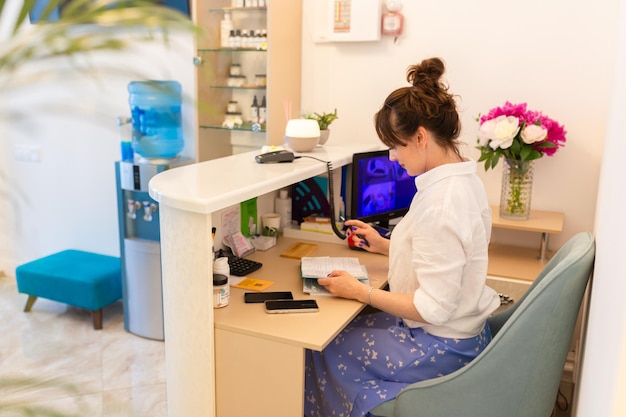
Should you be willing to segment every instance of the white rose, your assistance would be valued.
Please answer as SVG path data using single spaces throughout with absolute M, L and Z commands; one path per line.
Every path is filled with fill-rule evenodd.
M 491 119 L 486 121 L 479 127 L 478 136 L 480 146 L 486 146 L 494 135 L 495 128 L 496 124 L 496 119 Z
M 547 130 L 541 126 L 533 124 L 525 126 L 521 133 L 522 140 L 527 144 L 530 144 L 544 140 L 547 136 Z
M 478 135 L 479 137 L 479 144 L 484 147 L 487 143 L 494 150 L 498 148 L 506 149 L 511 146 L 515 137 L 519 131 L 519 120 L 514 116 L 509 116 L 501 115 L 494 119 L 489 120 L 485 122 L 480 126 Z
M 505 149 L 509 148 L 512 144 L 513 140 L 519 131 L 519 120 L 513 116 L 505 116 L 503 115 L 496 118 L 496 126 L 490 146 L 494 150 L 498 148 Z

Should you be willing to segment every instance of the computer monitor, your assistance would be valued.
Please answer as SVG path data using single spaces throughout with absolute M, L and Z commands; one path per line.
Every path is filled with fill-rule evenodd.
M 367 222 L 375 223 L 388 229 L 390 220 L 404 215 L 408 210 L 416 190 L 414 177 L 409 176 L 406 171 L 395 161 L 391 161 L 387 150 L 381 150 L 354 154 L 351 169 L 351 188 L 349 206 L 349 217 Z

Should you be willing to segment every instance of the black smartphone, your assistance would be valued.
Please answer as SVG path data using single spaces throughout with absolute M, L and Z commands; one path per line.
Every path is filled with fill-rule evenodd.
M 292 300 L 293 296 L 291 292 L 287 291 L 283 291 L 279 292 L 248 292 L 244 293 L 244 303 L 262 303 L 268 300 Z
M 311 299 L 307 300 L 271 300 L 265 301 L 265 311 L 268 313 L 292 313 L 315 312 L 319 311 L 319 309 L 316 301 Z

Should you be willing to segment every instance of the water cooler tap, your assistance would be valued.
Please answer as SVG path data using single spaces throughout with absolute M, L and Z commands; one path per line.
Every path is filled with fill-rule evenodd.
M 151 203 L 147 201 L 144 201 L 143 204 L 144 210 L 144 214 L 143 219 L 148 222 L 152 221 L 152 214 L 156 211 L 158 210 L 158 206 L 154 203 Z
M 133 200 L 134 199 L 128 199 L 127 202 L 127 214 L 128 218 L 133 219 L 137 218 L 136 217 L 136 211 L 142 207 L 142 206 L 141 202 Z

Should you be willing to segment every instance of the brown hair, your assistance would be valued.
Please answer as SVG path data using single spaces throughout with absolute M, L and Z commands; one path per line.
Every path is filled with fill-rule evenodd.
M 413 86 L 396 89 L 388 96 L 382 107 L 376 114 L 374 118 L 376 131 L 381 141 L 388 147 L 406 146 L 408 140 L 414 135 L 418 128 L 422 126 L 433 134 L 438 144 L 459 154 L 457 141 L 461 128 L 459 117 L 453 95 L 448 92 L 448 87 L 440 80 L 445 70 L 443 61 L 437 57 L 424 60 L 420 63 L 409 67 L 407 71 L 407 80 Z

